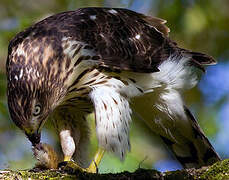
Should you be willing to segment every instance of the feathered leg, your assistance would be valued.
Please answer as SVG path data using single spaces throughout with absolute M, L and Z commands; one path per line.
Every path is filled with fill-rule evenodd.
M 79 165 L 83 167 L 87 166 L 87 151 L 85 146 L 87 146 L 89 142 L 89 135 L 87 123 L 83 113 L 79 113 L 74 111 L 74 109 L 70 110 L 64 107 L 59 107 L 54 113 L 52 117 L 55 126 L 59 134 L 62 149 L 64 156 L 64 161 L 69 161 L 73 158 L 77 163 Z
M 131 109 L 129 108 L 129 104 L 128 100 L 119 93 L 112 88 L 104 86 L 100 87 L 95 87 L 91 93 L 90 92 L 90 97 L 93 103 L 95 108 L 95 112 L 96 130 L 99 146 L 104 149 L 112 152 L 119 156 L 121 160 L 123 160 L 127 151 L 130 151 L 129 134 L 129 124 L 131 121 Z
M 86 118 L 85 117 L 85 113 L 79 112 L 75 112 L 74 108 L 70 110 L 63 107 L 59 107 L 54 113 L 52 117 L 55 126 L 59 133 L 61 145 L 64 156 L 64 161 L 59 164 L 64 170 L 68 170 L 72 171 L 79 170 L 89 172 L 93 172 L 93 173 L 97 172 L 97 164 L 95 163 L 99 163 L 103 154 L 100 150 L 96 153 L 94 158 L 90 165 L 89 166 L 88 159 L 88 155 L 89 133 L 89 129 Z

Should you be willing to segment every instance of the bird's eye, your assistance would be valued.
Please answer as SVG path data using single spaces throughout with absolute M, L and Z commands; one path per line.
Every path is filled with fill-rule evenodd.
M 33 113 L 34 116 L 38 116 L 41 112 L 41 106 L 39 105 L 35 105 L 35 107 Z

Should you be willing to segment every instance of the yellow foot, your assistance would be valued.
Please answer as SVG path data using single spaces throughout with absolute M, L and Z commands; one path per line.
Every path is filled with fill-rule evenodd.
M 91 163 L 87 169 L 89 172 L 94 173 L 98 173 L 98 166 L 100 163 L 102 159 L 105 152 L 105 150 L 100 148 L 99 148 L 96 153 L 94 157 L 94 158 Z
M 76 164 L 75 162 L 71 161 L 66 161 L 59 163 L 58 167 L 65 171 L 70 172 L 68 173 L 73 173 L 73 174 L 77 172 L 78 171 L 90 173 L 96 173 L 98 172 L 97 165 L 95 164 L 92 166 L 91 164 L 90 167 L 86 168 L 83 168 Z
M 65 161 L 60 163 L 59 162 L 58 167 L 65 171 L 69 172 L 70 173 L 76 173 L 77 171 L 86 172 L 86 169 L 83 168 L 76 164 L 75 162 L 71 161 Z
M 83 168 L 78 165 L 74 162 L 70 160 L 71 158 L 66 156 L 65 158 L 64 156 L 64 162 L 59 163 L 58 167 L 65 171 L 67 171 L 71 173 L 74 173 L 78 171 L 92 173 L 98 173 L 98 167 L 97 167 L 99 164 L 100 163 L 105 151 L 104 150 L 99 148 L 95 155 L 93 160 L 89 166 L 88 168 Z

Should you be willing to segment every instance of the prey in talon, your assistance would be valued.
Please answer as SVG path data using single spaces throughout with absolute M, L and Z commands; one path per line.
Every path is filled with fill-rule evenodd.
M 64 158 L 63 166 L 95 173 L 106 150 L 113 153 L 123 161 L 131 148 L 129 137 L 129 131 L 133 112 L 138 115 L 139 119 L 145 122 L 154 133 L 158 135 L 171 150 L 174 155 L 184 168 L 199 167 L 211 164 L 220 160 L 220 158 L 207 138 L 183 100 L 182 96 L 185 90 L 190 89 L 197 85 L 200 76 L 205 70 L 205 66 L 217 63 L 210 55 L 181 48 L 169 38 L 169 28 L 165 25 L 166 21 L 162 19 L 141 14 L 130 10 L 118 8 L 102 8 L 90 7 L 61 13 L 53 15 L 31 26 L 19 33 L 10 41 L 6 66 L 7 76 L 7 91 L 9 111 L 14 122 L 26 135 L 34 147 L 34 153 L 41 165 L 50 168 L 56 168 L 56 163 L 50 163 L 54 157 L 48 145 L 40 144 L 40 134 L 47 119 L 51 119 L 58 135 Z M 99 147 L 90 164 L 88 160 L 89 126 L 86 116 L 93 112 L 95 116 L 96 133 Z
M 57 169 L 58 167 L 59 158 L 57 154 L 53 148 L 49 145 L 44 143 L 39 143 L 35 145 L 34 145 L 32 149 L 35 157 L 36 158 L 38 162 L 35 164 L 35 168 L 42 169 L 40 170 L 51 169 Z
M 72 161 L 74 160 L 66 161 L 61 161 L 61 159 L 58 155 L 53 148 L 53 147 L 48 144 L 44 143 L 37 143 L 39 144 L 35 144 L 32 149 L 33 151 L 34 156 L 37 160 L 37 162 L 34 169 L 42 170 L 51 169 L 58 169 L 60 168 L 68 172 L 75 172 L 78 170 L 84 172 L 84 171 L 91 172 L 96 172 L 98 171 L 96 165 L 92 167 L 86 168 L 82 168 Z

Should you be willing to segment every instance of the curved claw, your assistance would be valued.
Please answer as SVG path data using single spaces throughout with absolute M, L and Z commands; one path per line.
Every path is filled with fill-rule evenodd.
M 59 168 L 64 171 L 66 171 L 70 173 L 76 173 L 78 171 L 84 172 L 84 168 L 82 168 L 72 161 L 62 161 L 64 162 L 60 162 L 58 165 L 58 169 Z
M 100 148 L 99 148 L 96 153 L 93 160 L 89 166 L 88 168 L 83 168 L 78 165 L 73 161 L 69 160 L 72 159 L 68 156 L 64 157 L 64 161 L 59 163 L 58 165 L 58 169 L 59 168 L 70 173 L 74 173 L 78 171 L 90 173 L 98 173 L 98 166 L 101 161 L 102 158 L 105 152 L 105 150 Z
M 62 161 L 64 162 L 60 162 L 58 165 L 58 168 L 63 169 L 61 170 L 66 171 L 70 173 L 76 173 L 78 171 L 90 173 L 94 173 L 98 172 L 98 171 L 96 163 L 94 166 L 91 166 L 87 168 L 83 168 L 76 164 L 75 162 L 71 161 Z
M 98 168 L 96 163 L 93 159 L 93 163 L 92 161 L 89 167 L 85 169 L 87 171 L 85 172 L 94 173 L 98 173 Z

